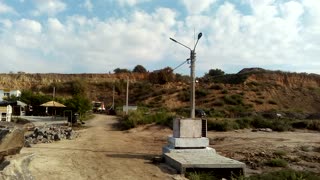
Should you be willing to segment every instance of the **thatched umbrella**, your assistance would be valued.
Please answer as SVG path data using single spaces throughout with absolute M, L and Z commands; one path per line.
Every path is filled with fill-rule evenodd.
M 60 107 L 58 108 L 62 107 L 66 107 L 66 106 L 58 102 L 54 101 L 50 101 L 48 102 L 47 102 L 43 104 L 39 105 L 45 107 L 47 107 L 45 108 L 51 107 L 55 109 L 55 108 Z M 47 114 L 47 110 L 46 108 L 46 112 Z M 55 114 L 56 116 L 56 112 L 55 110 Z M 53 114 L 52 116 L 54 117 Z
M 39 105 L 41 106 L 48 107 L 66 107 L 66 106 L 58 102 L 54 101 L 51 101 L 47 102 L 43 104 Z

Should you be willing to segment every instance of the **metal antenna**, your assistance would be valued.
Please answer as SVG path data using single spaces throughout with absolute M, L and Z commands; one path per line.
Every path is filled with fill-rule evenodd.
M 195 45 L 195 40 L 196 42 L 195 38 L 196 40 L 195 33 L 195 26 L 194 29 L 194 47 Z

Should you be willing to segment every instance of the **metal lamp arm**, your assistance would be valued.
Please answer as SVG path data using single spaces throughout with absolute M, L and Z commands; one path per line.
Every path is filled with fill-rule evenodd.
M 185 47 L 191 51 L 193 50 L 187 46 L 172 38 L 169 39 L 172 40 L 172 41 L 181 45 Z

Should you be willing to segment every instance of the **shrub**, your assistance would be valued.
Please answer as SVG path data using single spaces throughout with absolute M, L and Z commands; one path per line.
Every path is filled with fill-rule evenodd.
M 276 171 L 264 173 L 263 174 L 255 175 L 248 177 L 248 180 L 259 180 L 263 179 L 282 180 L 286 179 L 289 180 L 302 180 L 307 179 L 312 180 L 319 180 L 320 178 L 314 173 L 306 171 L 296 171 L 289 169 L 284 169 L 282 170 Z
M 291 130 L 292 128 L 290 121 L 291 120 L 285 119 L 275 119 L 271 121 L 272 123 L 271 122 L 271 126 L 270 128 L 275 131 L 279 131 L 279 132 Z
M 207 114 L 208 117 L 225 117 L 225 112 L 224 111 L 220 111 L 212 109 L 213 110 L 210 110 Z
M 286 119 L 275 119 L 271 120 L 269 119 L 265 119 L 261 117 L 257 117 L 252 121 L 251 125 L 256 128 L 270 128 L 275 131 L 287 131 L 292 129 L 292 127 L 290 121 Z
M 195 92 L 195 96 L 198 97 L 203 97 L 207 96 L 208 92 L 207 90 L 203 89 L 197 89 Z
M 252 121 L 252 119 L 248 118 L 240 118 L 242 119 L 237 119 L 236 122 L 238 125 L 240 129 L 249 128 Z
M 239 128 L 238 124 L 231 120 L 226 120 L 210 121 L 211 120 L 207 121 L 207 126 L 208 130 L 223 131 L 227 131 L 235 129 L 239 129 Z
M 271 126 L 271 121 L 269 120 L 267 120 L 261 117 L 255 117 L 252 122 L 251 125 L 256 128 L 270 128 Z
M 225 103 L 231 105 L 240 105 L 244 104 L 243 101 L 243 100 L 242 96 L 241 96 L 237 94 L 233 94 L 235 95 L 228 96 L 224 96 L 223 98 Z
M 146 123 L 146 122 L 143 123 L 144 120 L 143 113 L 142 111 L 131 111 L 133 112 L 129 112 L 129 114 L 124 116 L 121 122 L 121 125 L 123 129 L 130 129 L 136 127 L 138 125 Z
M 178 99 L 181 101 L 186 102 L 190 100 L 190 93 L 186 91 L 183 91 L 178 94 Z
M 271 159 L 265 163 L 267 165 L 273 167 L 286 167 L 288 165 L 287 161 L 284 160 L 284 159 L 274 158 L 276 159 Z
M 224 90 L 221 91 L 222 94 L 228 94 L 228 91 L 224 89 Z
M 281 157 L 286 155 L 287 153 L 285 151 L 281 150 L 278 150 L 272 153 L 276 156 L 277 156 Z
M 212 89 L 217 90 L 221 90 L 224 88 L 220 85 L 218 84 L 214 84 L 209 88 Z
M 220 100 L 217 100 L 213 102 L 212 105 L 217 106 L 224 106 L 224 102 Z
M 173 119 L 174 119 L 173 115 L 168 113 L 165 111 L 161 112 L 159 112 L 152 115 L 151 116 L 150 118 L 153 119 L 150 121 L 157 123 L 155 124 L 167 126 L 171 128 L 173 127 Z
M 257 104 L 261 104 L 260 105 L 264 103 L 263 100 L 257 99 L 253 101 Z
M 270 104 L 277 105 L 277 102 L 273 100 L 268 100 L 269 105 Z
M 162 111 L 155 113 L 148 114 L 144 112 L 146 111 L 140 110 L 136 110 L 138 111 L 133 111 L 128 114 L 129 115 L 124 116 L 121 122 L 121 127 L 124 129 L 128 129 L 136 127 L 139 125 L 154 123 L 167 126 L 172 127 L 173 116 L 165 111 Z
M 186 177 L 190 180 L 218 180 L 218 178 L 216 178 L 213 174 L 209 173 L 201 172 L 202 173 L 192 172 L 188 172 L 186 175 Z
M 252 81 L 250 82 L 249 82 L 245 85 L 252 86 L 258 86 L 260 84 L 258 82 Z
M 307 129 L 320 131 L 320 121 L 318 120 L 313 120 L 309 122 L 307 128 Z
M 295 121 L 291 123 L 291 126 L 294 128 L 300 129 L 304 129 L 308 127 L 308 122 L 306 121 Z
M 229 112 L 233 114 L 234 115 L 240 115 L 238 114 L 242 113 L 246 112 L 247 108 L 245 106 L 241 105 L 237 105 L 235 106 L 230 106 L 227 108 Z

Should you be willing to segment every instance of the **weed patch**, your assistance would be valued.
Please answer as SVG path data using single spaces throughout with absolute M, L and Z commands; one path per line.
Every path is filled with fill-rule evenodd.
M 165 111 L 162 111 L 155 113 L 148 114 L 143 111 L 139 110 L 138 111 L 134 111 L 129 113 L 128 115 L 124 116 L 120 123 L 122 128 L 124 130 L 133 128 L 139 126 L 137 125 L 142 125 L 146 124 L 155 123 L 160 125 L 164 125 L 172 128 L 173 116 Z
M 266 165 L 273 167 L 286 167 L 288 165 L 287 161 L 283 160 L 285 159 L 276 158 L 275 159 L 271 159 L 265 162 Z

